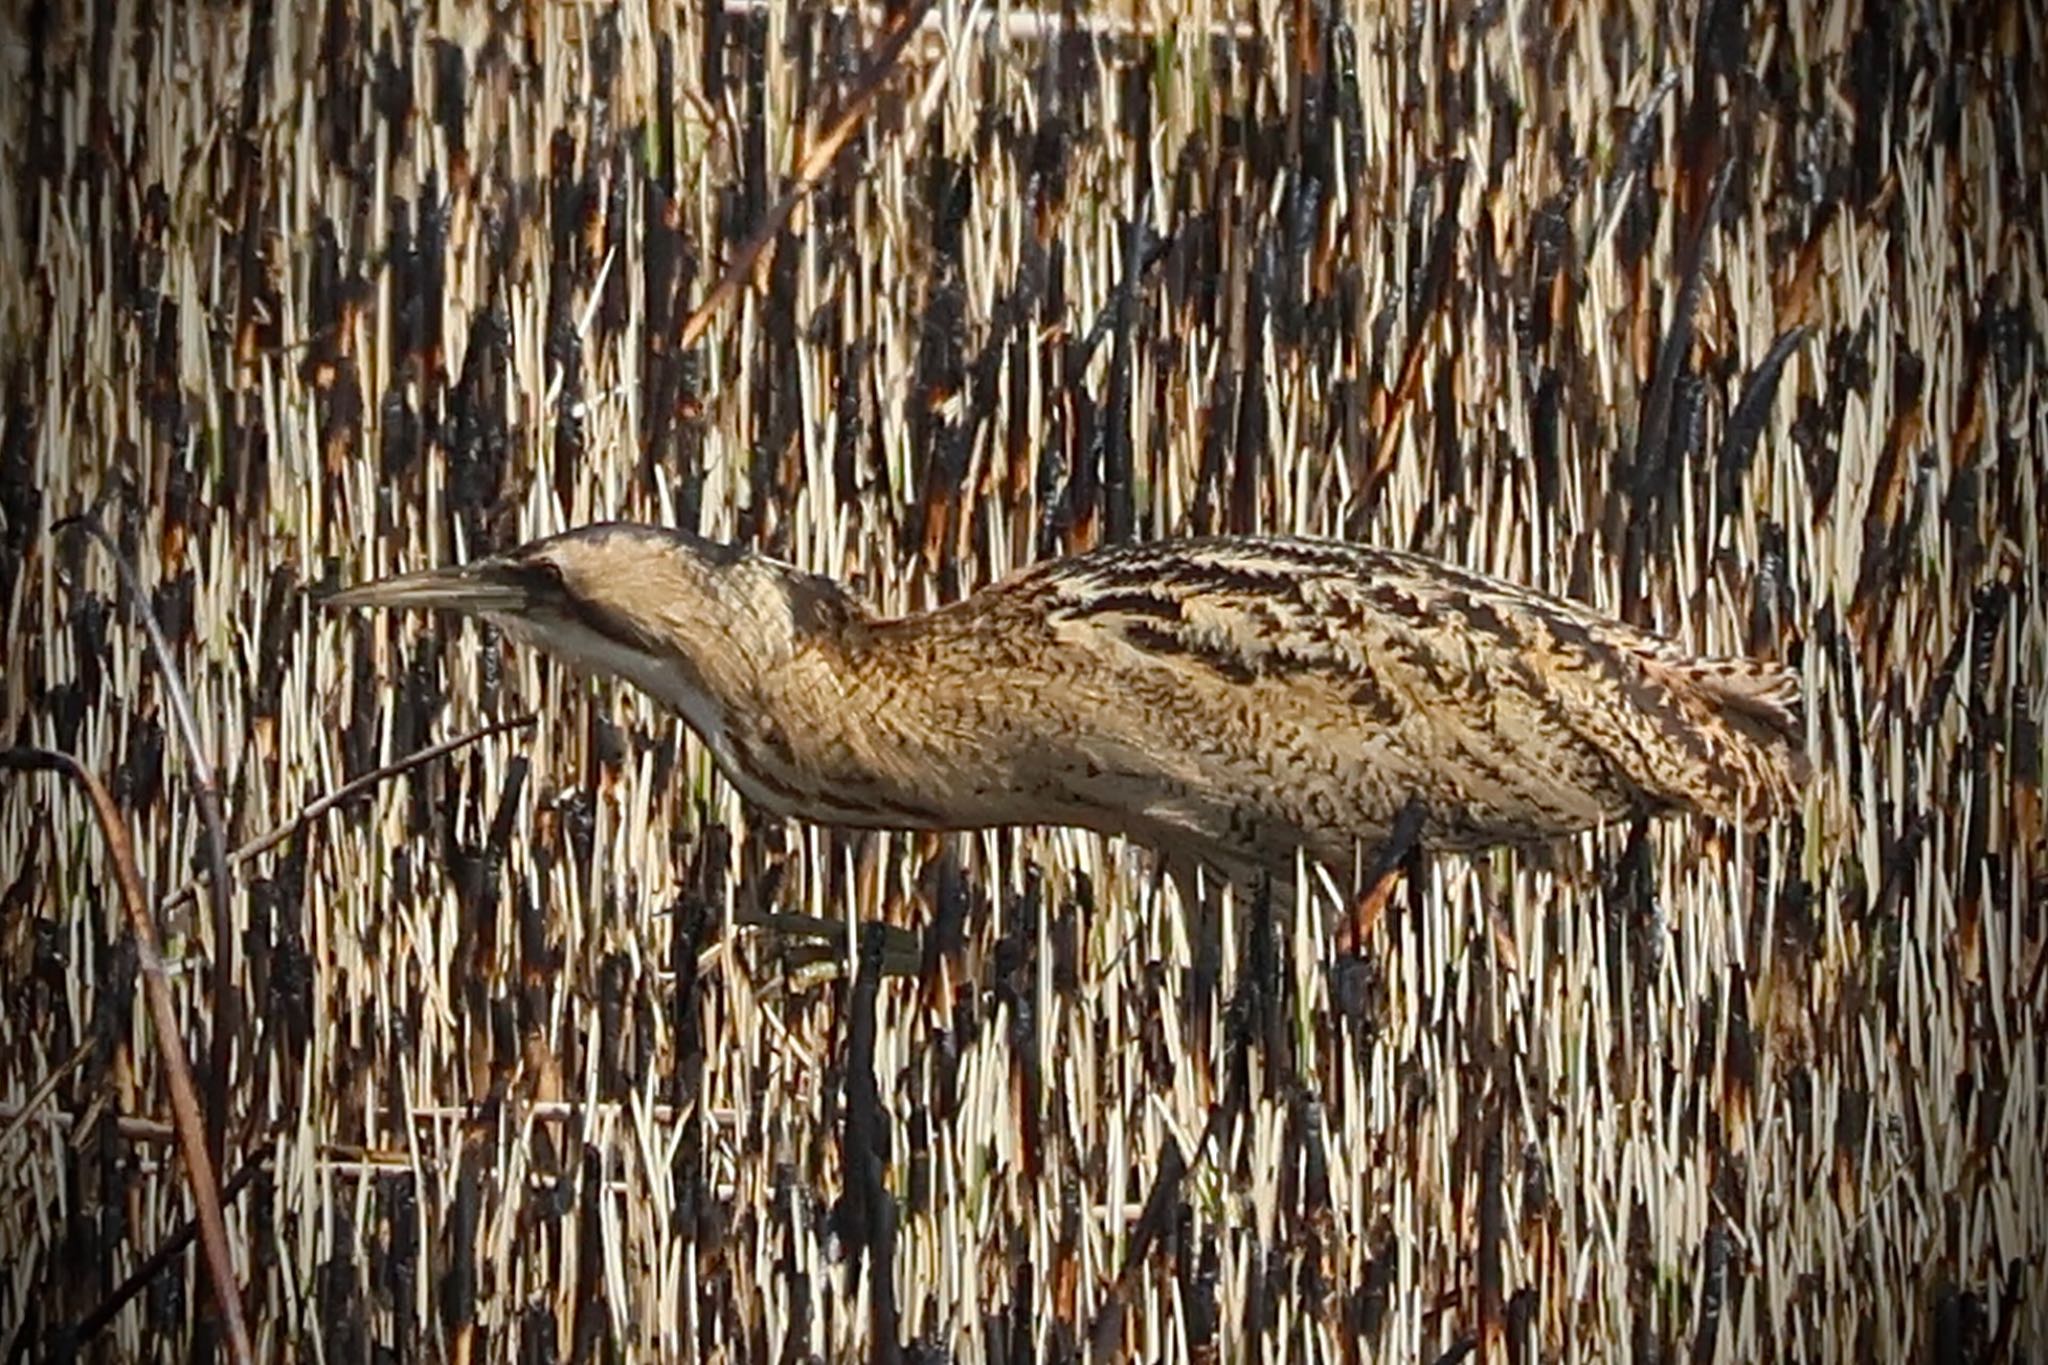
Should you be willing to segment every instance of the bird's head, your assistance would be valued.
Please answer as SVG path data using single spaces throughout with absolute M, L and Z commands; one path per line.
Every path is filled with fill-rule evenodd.
M 324 600 L 327 607 L 437 610 L 476 616 L 587 672 L 623 677 L 680 712 L 702 733 L 721 722 L 724 708 L 790 652 L 797 623 L 792 592 L 810 577 L 779 563 L 678 531 L 622 522 L 580 528 L 461 565 L 395 576 L 339 591 Z

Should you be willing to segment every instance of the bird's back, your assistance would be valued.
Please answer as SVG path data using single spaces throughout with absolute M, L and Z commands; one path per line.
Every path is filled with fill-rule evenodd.
M 1231 537 L 1120 546 L 1037 566 L 942 611 L 897 624 L 982 727 L 1011 727 L 984 759 L 1016 766 L 1011 781 L 1059 820 L 1119 831 L 1227 868 L 1290 865 L 1296 846 L 1338 867 L 1383 837 L 1411 798 L 1424 806 L 1424 842 L 1448 850 L 1534 842 L 1637 814 L 1692 808 L 1725 818 L 1759 815 L 1786 804 L 1804 775 L 1794 676 L 1779 667 L 1741 659 L 1707 659 L 1571 602 L 1417 556 L 1339 542 L 1289 537 Z

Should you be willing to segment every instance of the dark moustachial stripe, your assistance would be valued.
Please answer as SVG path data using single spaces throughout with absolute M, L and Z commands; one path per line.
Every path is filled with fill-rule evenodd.
M 638 529 L 606 525 L 535 543 L 506 562 L 503 570 L 538 608 L 549 608 L 579 623 L 600 636 L 636 653 L 668 653 L 668 642 L 639 627 L 630 616 L 603 603 L 569 591 L 559 566 L 545 551 L 555 541 L 578 535 L 590 540 L 627 534 Z
M 644 631 L 628 616 L 597 603 L 564 593 L 558 600 L 564 612 L 601 636 L 635 652 L 648 653 L 663 653 L 665 642 Z
M 639 653 L 666 654 L 668 642 L 639 627 L 629 615 L 568 590 L 558 565 L 543 555 L 531 555 L 509 562 L 505 571 L 537 606 L 552 609 L 623 648 Z

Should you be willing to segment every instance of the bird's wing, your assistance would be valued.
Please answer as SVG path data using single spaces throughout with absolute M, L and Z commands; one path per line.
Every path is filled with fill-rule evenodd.
M 1450 845 L 1532 838 L 1645 809 L 1693 805 L 1725 816 L 1770 803 L 1796 779 L 1794 688 L 1783 671 L 1741 660 L 1697 660 L 1670 643 L 1570 602 L 1421 557 L 1334 542 L 1281 538 L 1235 538 L 1123 547 L 1066 562 L 1040 584 L 1058 614 L 1082 616 L 1177 669 L 1205 672 L 1270 706 L 1292 710 L 1367 778 L 1374 808 L 1418 795 L 1430 806 L 1433 837 Z

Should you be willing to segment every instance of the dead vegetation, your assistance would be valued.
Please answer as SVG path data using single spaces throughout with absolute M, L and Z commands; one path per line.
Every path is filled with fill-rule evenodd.
M 2048 1341 L 2048 1047 L 2044 479 L 2043 22 L 2029 6 L 1462 6 L 931 10 L 878 85 L 885 19 L 862 6 L 143 6 L 111 0 L 9 13 L 0 289 L 0 744 L 61 751 L 104 779 L 132 834 L 200 1089 L 257 1356 L 325 1360 L 862 1356 L 1437 1359 L 2000 1359 Z M 593 691 L 472 629 L 319 617 L 308 590 L 614 515 L 679 523 L 854 579 L 886 610 L 947 600 L 1025 560 L 1114 538 L 1280 527 L 1420 549 L 1594 603 L 1707 651 L 1782 656 L 1800 668 L 1816 775 L 1798 818 L 1759 832 L 1688 822 L 1592 836 L 1555 857 L 1415 863 L 1363 940 L 1323 902 L 1186 913 L 1135 852 L 1058 830 L 956 841 L 831 835 L 750 819 L 675 725 L 628 692 Z M 177 1358 L 218 1328 L 196 1256 L 137 1277 L 194 1213 L 114 871 L 79 790 L 9 773 L 0 791 L 0 1330 L 15 1352 Z M 119 534 L 187 684 L 237 861 L 222 925 L 183 888 L 211 861 L 166 691 L 102 556 L 50 524 L 89 508 Z M 849 110 L 852 135 L 716 312 L 692 316 Z M 428 745 L 533 710 L 541 715 L 300 818 L 322 796 Z M 833 952 L 784 934 L 789 914 L 846 926 Z M 859 970 L 914 943 L 914 978 Z

